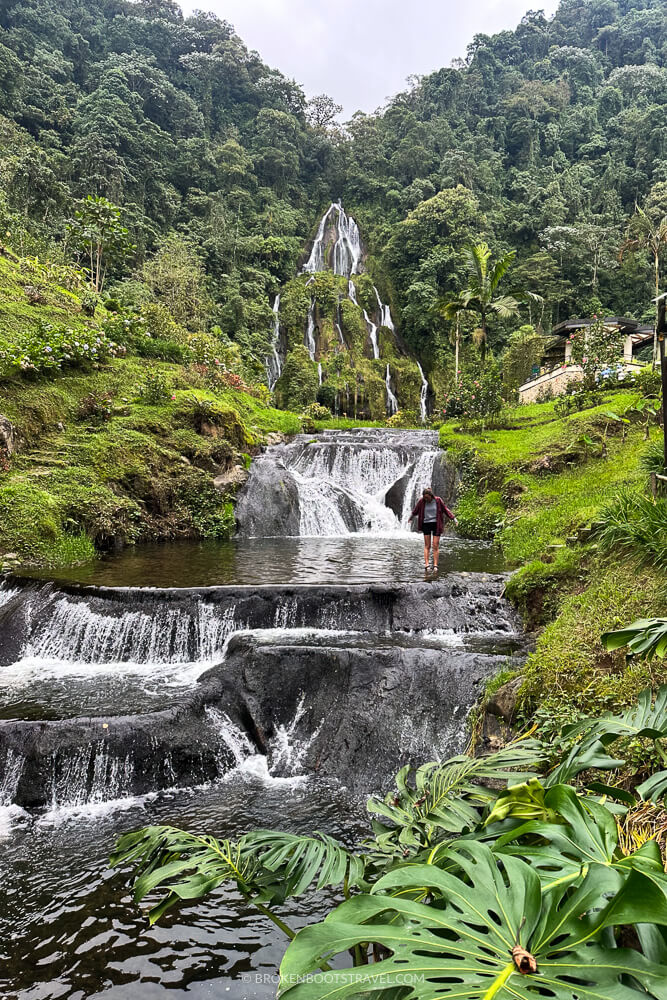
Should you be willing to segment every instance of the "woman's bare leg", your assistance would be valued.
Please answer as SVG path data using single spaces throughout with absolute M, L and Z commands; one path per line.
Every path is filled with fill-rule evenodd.
M 431 535 L 424 535 L 424 560 L 425 568 L 428 568 L 430 555 L 431 545 Z
M 433 535 L 433 552 L 434 566 L 434 570 L 438 570 L 439 548 L 440 536 Z

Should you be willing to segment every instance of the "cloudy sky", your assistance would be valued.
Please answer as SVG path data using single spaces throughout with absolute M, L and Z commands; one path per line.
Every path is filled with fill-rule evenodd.
M 199 0 L 195 3 L 181 2 L 186 14 L 197 8 L 214 11 L 218 16 L 231 22 L 248 46 L 259 51 L 265 62 L 300 82 L 308 95 L 327 93 L 344 107 L 347 118 L 357 110 L 373 111 L 395 93 L 403 89 L 408 75 L 426 73 L 450 64 L 453 58 L 465 56 L 466 47 L 476 33 L 492 33 L 516 26 L 527 9 L 541 8 L 551 15 L 557 6 L 557 0 L 534 3 L 528 0 L 327 0 Z

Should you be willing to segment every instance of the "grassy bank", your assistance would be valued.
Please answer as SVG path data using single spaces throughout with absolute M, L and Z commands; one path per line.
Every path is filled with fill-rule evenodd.
M 462 533 L 495 539 L 517 571 L 508 583 L 507 593 L 523 614 L 527 627 L 538 633 L 535 652 L 528 659 L 521 695 L 525 718 L 537 713 L 537 723 L 551 729 L 581 714 L 629 704 L 652 677 L 650 665 L 626 666 L 623 653 L 607 654 L 600 645 L 600 633 L 640 617 L 667 613 L 667 580 L 637 554 L 602 551 L 596 531 L 598 517 L 624 493 L 645 494 L 648 480 L 641 461 L 649 446 L 640 427 L 616 422 L 609 414 L 620 414 L 637 399 L 636 392 L 615 392 L 597 406 L 560 419 L 552 403 L 519 407 L 504 416 L 502 428 L 463 432 L 453 420 L 442 426 L 439 438 L 463 472 L 458 512 Z
M 0 256 L 0 359 L 4 358 L 0 383 L 0 413 L 13 425 L 12 448 L 0 447 L 0 562 L 57 567 L 84 562 L 129 543 L 180 537 L 227 537 L 233 528 L 233 485 L 217 490 L 213 478 L 236 466 L 247 467 L 249 456 L 273 432 L 292 434 L 302 429 L 299 416 L 267 406 L 251 386 L 231 387 L 213 378 L 205 366 L 137 356 L 130 348 L 96 361 L 68 362 L 53 370 L 20 370 L 11 367 L 11 353 L 18 350 L 50 352 L 48 327 L 67 328 L 68 339 L 77 346 L 90 341 L 109 316 L 99 304 L 92 317 L 85 314 L 82 297 L 58 282 L 73 277 L 68 272 Z M 168 347 L 185 352 L 179 343 Z

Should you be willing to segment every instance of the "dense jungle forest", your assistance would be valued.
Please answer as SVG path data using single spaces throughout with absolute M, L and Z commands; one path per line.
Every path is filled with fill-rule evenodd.
M 155 299 L 181 327 L 211 330 L 241 346 L 247 366 L 261 372 L 272 331 L 271 300 L 294 275 L 323 209 L 338 196 L 358 221 L 369 251 L 368 269 L 392 307 L 407 345 L 431 368 L 451 365 L 450 323 L 436 307 L 441 298 L 457 291 L 466 273 L 460 249 L 473 240 L 486 239 L 495 255 L 516 250 L 512 281 L 542 297 L 523 318 L 546 332 L 560 319 L 599 311 L 651 320 L 654 279 L 651 250 L 618 256 L 637 203 L 656 221 L 667 209 L 666 137 L 667 20 L 664 0 L 564 0 L 551 20 L 538 11 L 528 11 L 515 31 L 475 36 L 464 59 L 418 80 L 374 114 L 358 113 L 341 126 L 337 107 L 326 95 L 307 100 L 301 88 L 249 50 L 230 24 L 202 11 L 186 18 L 172 0 L 114 0 L 98 3 L 5 0 L 0 11 L 0 215 L 4 242 L 22 255 L 85 264 L 90 251 L 85 228 L 95 224 L 84 200 L 103 197 L 120 209 L 93 285 L 128 307 Z M 501 320 L 491 332 L 492 346 L 501 347 L 514 326 Z

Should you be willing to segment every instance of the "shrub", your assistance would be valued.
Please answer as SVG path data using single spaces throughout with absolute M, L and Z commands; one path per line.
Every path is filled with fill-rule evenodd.
M 201 365 L 223 367 L 223 361 L 221 357 L 222 351 L 222 344 L 216 338 L 204 333 L 195 333 L 187 337 L 187 346 L 190 357 L 196 363 Z
M 475 366 L 461 375 L 459 382 L 444 398 L 443 415 L 447 418 L 461 416 L 466 423 L 479 421 L 484 422 L 499 415 L 504 405 L 502 393 L 502 375 L 499 365 L 492 361 L 488 361 L 482 366 Z
M 171 394 L 170 385 L 166 375 L 162 372 L 156 369 L 149 369 L 146 372 L 142 381 L 138 386 L 138 396 L 144 402 L 150 405 L 157 405 L 164 402 L 170 398 Z
M 0 352 L 0 369 L 5 375 L 16 371 L 24 373 L 37 374 L 54 373 L 66 367 L 91 368 L 96 366 L 112 357 L 125 355 L 125 348 L 107 337 L 102 330 L 74 330 L 61 324 L 55 325 L 42 323 L 21 346 L 11 345 L 5 350 Z
M 642 494 L 629 491 L 618 495 L 601 510 L 598 520 L 604 524 L 598 535 L 600 547 L 606 552 L 625 553 L 634 557 L 641 563 L 663 570 L 667 569 L 667 499 L 663 498 L 653 499 Z
M 503 526 L 505 510 L 500 492 L 492 491 L 480 496 L 474 487 L 465 491 L 459 500 L 456 511 L 458 523 L 458 533 L 463 537 L 492 541 Z
M 112 391 L 98 392 L 93 391 L 80 401 L 77 412 L 80 419 L 89 420 L 95 423 L 104 423 L 111 419 L 113 411 L 113 401 L 114 395 Z
M 330 419 L 332 415 L 330 410 L 326 407 L 316 402 L 313 402 L 303 410 L 303 416 L 312 420 L 321 421 Z
M 396 413 L 386 419 L 386 426 L 393 428 L 413 427 L 420 423 L 416 411 L 401 410 L 399 409 Z
M 635 377 L 635 384 L 641 393 L 643 397 L 659 397 L 661 393 L 661 377 L 660 370 L 651 365 L 647 365 L 640 370 Z

